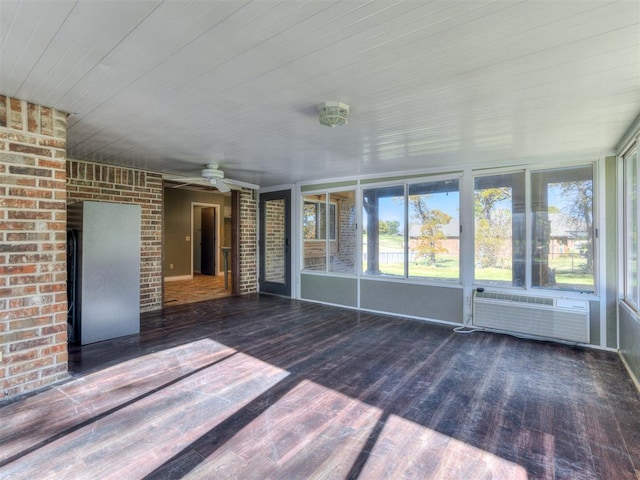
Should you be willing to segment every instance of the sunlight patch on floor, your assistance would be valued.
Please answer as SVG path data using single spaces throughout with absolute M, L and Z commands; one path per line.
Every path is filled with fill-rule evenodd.
M 208 339 L 199 341 L 128 361 L 17 403 L 2 411 L 3 418 L 12 418 L 13 430 L 17 430 L 14 421 L 26 422 L 15 442 L 3 438 L 2 458 L 18 457 L 2 468 L 2 476 L 9 478 L 140 478 L 159 467 L 287 376 L 286 371 Z M 29 403 L 51 402 L 50 415 L 43 416 L 39 408 L 39 418 L 29 418 Z M 78 413 L 60 418 L 63 411 Z M 48 428 L 41 422 L 50 421 Z M 104 383 L 105 378 L 112 379 L 108 384 Z M 113 369 L 120 370 L 115 376 Z
M 527 472 L 523 467 L 461 441 L 395 415 L 390 414 L 361 473 L 360 478 L 395 479 L 407 478 L 436 479 L 442 480 L 449 479 L 489 478 L 523 480 L 527 478 Z
M 382 413 L 379 409 L 307 380 L 303 380 L 291 390 L 211 455 L 185 478 L 239 478 L 334 479 L 345 478 L 361 452 Z

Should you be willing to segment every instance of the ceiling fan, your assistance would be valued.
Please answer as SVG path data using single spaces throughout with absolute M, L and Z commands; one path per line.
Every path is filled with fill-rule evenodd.
M 243 187 L 254 189 L 259 189 L 258 185 L 224 178 L 224 172 L 220 169 L 218 164 L 213 162 L 205 165 L 205 168 L 202 169 L 199 177 L 185 177 L 170 175 L 164 175 L 163 179 L 176 184 L 170 187 L 175 188 L 184 187 L 190 185 L 208 185 L 216 188 L 222 193 L 226 193 L 233 189 L 238 190 Z

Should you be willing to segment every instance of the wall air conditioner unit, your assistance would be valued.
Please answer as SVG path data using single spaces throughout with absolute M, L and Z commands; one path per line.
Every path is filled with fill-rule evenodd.
M 482 291 L 477 291 L 474 296 L 473 307 L 473 324 L 478 327 L 500 330 L 515 333 L 583 343 L 589 343 L 589 304 L 587 300 L 563 298 L 537 297 L 533 296 Z

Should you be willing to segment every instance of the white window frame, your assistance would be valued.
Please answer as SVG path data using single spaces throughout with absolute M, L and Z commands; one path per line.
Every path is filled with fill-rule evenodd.
M 325 228 L 325 236 L 329 233 L 329 241 L 336 241 L 338 237 L 337 206 L 336 202 L 328 202 L 330 207 Z M 303 208 L 301 209 L 304 215 L 304 207 L 308 204 L 312 203 L 316 205 L 316 218 L 318 218 L 319 209 L 319 205 L 324 204 L 326 209 L 328 194 L 324 201 L 317 200 L 317 201 L 304 199 L 304 194 L 302 201 Z M 303 239 L 306 241 L 315 241 L 324 242 L 327 238 L 318 238 L 319 229 L 316 219 L 316 238 L 308 238 L 304 237 L 304 221 L 303 224 Z M 333 209 L 335 218 L 333 232 L 333 238 L 330 237 L 331 231 L 331 209 Z
M 622 288 L 619 290 L 621 298 L 629 308 L 636 312 L 640 311 L 640 237 L 637 231 L 636 265 L 635 278 L 636 282 L 635 291 L 636 299 L 631 299 L 627 296 L 628 274 L 628 265 L 629 267 L 628 254 L 629 249 L 628 242 L 628 237 L 627 210 L 628 206 L 627 199 L 627 177 L 626 173 L 627 167 L 627 159 L 635 163 L 636 167 L 636 195 L 635 199 L 636 207 L 636 229 L 640 228 L 640 158 L 639 149 L 640 135 L 629 145 L 620 156 L 622 168 L 622 203 L 623 220 L 621 223 L 621 271 L 621 284 Z
M 425 283 L 450 286 L 461 286 L 463 279 L 462 255 L 463 243 L 462 232 L 459 238 L 458 271 L 458 277 L 454 281 L 436 277 L 409 276 L 409 270 L 408 266 L 409 258 L 408 246 L 409 242 L 409 206 L 408 202 L 409 188 L 412 185 L 428 183 L 435 183 L 453 180 L 458 180 L 458 220 L 461 227 L 463 221 L 462 212 L 464 177 L 464 172 L 458 171 L 451 174 L 428 175 L 380 182 L 361 184 L 358 193 L 360 208 L 361 224 L 364 224 L 362 205 L 364 190 L 389 187 L 398 187 L 403 189 L 403 211 L 405 225 L 404 230 L 404 271 L 402 276 L 381 274 L 377 275 L 365 273 L 362 262 L 363 252 L 359 252 L 359 261 L 358 276 L 367 279 L 381 279 L 399 281 L 404 281 L 412 283 Z M 363 242 L 364 228 L 360 228 L 358 242 L 362 250 L 364 246 Z
M 534 168 L 530 166 L 511 168 L 507 167 L 492 169 L 472 170 L 470 182 L 470 197 L 472 213 L 471 242 L 472 248 L 470 254 L 472 258 L 470 275 L 473 289 L 486 287 L 494 289 L 514 290 L 540 293 L 551 292 L 556 296 L 560 292 L 564 295 L 580 294 L 597 295 L 599 291 L 599 219 L 598 215 L 599 207 L 598 161 L 557 163 L 553 165 L 544 164 Z M 532 222 L 532 210 L 531 203 L 532 199 L 531 174 L 536 172 L 585 167 L 590 166 L 592 170 L 592 185 L 593 193 L 592 208 L 593 230 L 592 234 L 593 242 L 593 289 L 589 292 L 584 292 L 577 290 L 532 286 L 532 246 L 531 242 Z M 525 278 L 524 286 L 518 286 L 486 282 L 481 280 L 476 280 L 475 273 L 475 215 L 473 211 L 475 187 L 475 178 L 482 177 L 517 173 L 524 172 L 525 178 Z
M 337 203 L 330 201 L 330 194 L 346 192 L 354 192 L 356 215 L 356 229 L 359 224 L 360 220 L 358 216 L 358 189 L 357 185 L 344 186 L 322 189 L 304 191 L 300 190 L 298 196 L 300 203 L 300 209 L 298 217 L 299 225 L 299 230 L 298 234 L 300 239 L 299 259 L 300 265 L 299 272 L 306 274 L 338 276 L 357 276 L 359 265 L 359 258 L 360 252 L 358 244 L 358 232 L 356 231 L 355 244 L 354 272 L 349 273 L 341 272 L 334 272 L 329 270 L 331 252 L 330 243 L 338 241 L 339 235 L 338 226 L 339 222 L 338 219 L 339 213 Z M 315 201 L 315 203 L 328 203 L 335 208 L 335 220 L 334 224 L 335 234 L 335 238 L 315 239 L 307 239 L 304 235 L 304 224 L 303 219 L 305 203 L 313 203 L 313 200 L 307 200 L 305 197 L 315 195 L 324 195 L 324 200 Z M 325 270 L 309 270 L 305 268 L 305 242 L 326 242 L 325 257 Z M 331 222 L 327 221 L 325 227 L 327 236 L 330 232 L 330 226 Z

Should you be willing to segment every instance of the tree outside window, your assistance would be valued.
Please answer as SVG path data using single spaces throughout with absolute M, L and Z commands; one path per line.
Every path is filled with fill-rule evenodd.
M 524 171 L 510 173 L 475 177 L 474 183 L 474 243 L 474 262 L 475 280 L 491 284 L 517 286 L 525 286 L 526 256 L 525 210 L 525 178 Z
M 481 176 L 475 177 L 474 201 L 475 217 L 474 240 L 474 260 L 475 282 L 524 287 L 526 283 L 527 261 L 530 266 L 528 284 L 534 287 L 584 291 L 594 291 L 593 204 L 593 167 L 589 165 L 531 172 L 530 188 L 527 192 L 524 172 Z M 529 237 L 526 233 L 525 201 L 528 195 L 531 207 L 531 221 Z M 527 241 L 530 246 L 530 255 L 527 259 Z
M 443 281 L 457 281 L 459 277 L 459 179 L 450 179 L 419 183 L 367 189 L 363 191 L 363 217 L 365 228 L 363 234 L 363 273 L 370 275 L 391 275 L 409 278 L 425 278 Z
M 532 286 L 570 290 L 594 291 L 593 206 L 593 170 L 591 166 L 583 166 L 532 172 L 531 179 L 533 224 L 532 229 Z

